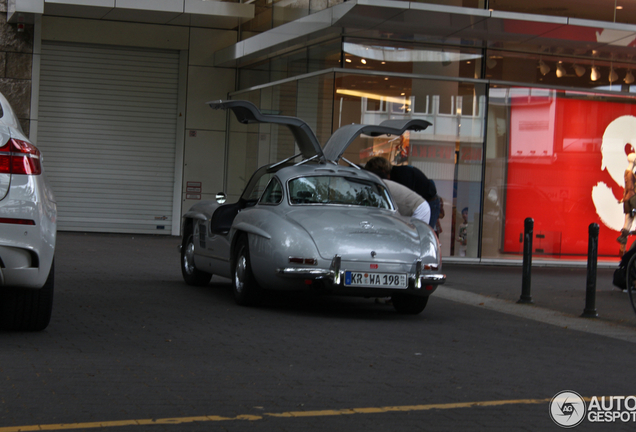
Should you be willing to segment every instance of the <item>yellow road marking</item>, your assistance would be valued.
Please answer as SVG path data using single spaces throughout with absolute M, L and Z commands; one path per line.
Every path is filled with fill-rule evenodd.
M 161 424 L 181 424 L 197 422 L 214 422 L 242 420 L 247 421 L 258 421 L 267 417 L 290 418 L 333 416 L 359 414 L 370 414 L 396 412 L 406 412 L 447 409 L 456 409 L 476 407 L 489 407 L 515 404 L 520 405 L 547 403 L 551 401 L 551 397 L 546 399 L 528 399 L 484 401 L 456 403 L 398 406 L 355 408 L 331 410 L 301 411 L 293 411 L 278 413 L 264 413 L 260 415 L 239 415 L 235 417 L 225 417 L 212 415 L 208 416 L 185 417 L 152 419 L 138 419 L 111 421 L 59 424 L 32 425 L 0 427 L 0 432 L 58 431 L 80 429 L 103 428 L 125 426 L 141 426 Z M 590 397 L 582 399 L 589 401 Z

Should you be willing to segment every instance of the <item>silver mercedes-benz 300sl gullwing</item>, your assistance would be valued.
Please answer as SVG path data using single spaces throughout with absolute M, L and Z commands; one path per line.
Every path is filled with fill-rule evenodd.
M 213 274 L 232 279 L 235 301 L 241 305 L 254 305 L 262 298 L 263 290 L 313 290 L 319 293 L 368 297 L 390 297 L 395 309 L 400 313 L 417 314 L 425 309 L 429 297 L 445 279 L 441 271 L 440 244 L 434 231 L 423 221 L 400 216 L 387 188 L 378 177 L 352 164 L 345 166 L 337 164 L 350 143 L 361 134 L 376 136 L 388 134 L 399 136 L 408 130 L 424 130 L 430 123 L 423 120 L 388 120 L 378 125 L 347 125 L 337 130 L 322 148 L 310 127 L 299 118 L 262 114 L 252 103 L 245 101 L 218 101 L 208 103 L 214 109 L 231 109 L 241 123 L 272 123 L 288 126 L 301 153 L 286 160 L 260 168 L 252 176 L 238 202 L 225 205 L 222 193 L 217 201 L 203 201 L 195 205 L 184 215 L 181 250 L 181 269 L 185 281 L 192 285 L 208 285 Z

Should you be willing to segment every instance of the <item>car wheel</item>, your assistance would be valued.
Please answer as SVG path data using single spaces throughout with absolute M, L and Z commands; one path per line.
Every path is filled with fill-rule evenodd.
M 245 306 L 258 304 L 262 297 L 262 292 L 256 281 L 252 272 L 248 243 L 248 239 L 246 235 L 242 235 L 238 240 L 236 246 L 236 253 L 234 262 L 233 281 L 233 292 L 236 303 Z
M 212 274 L 199 270 L 195 267 L 194 258 L 194 241 L 192 231 L 184 233 L 185 242 L 182 244 L 181 253 L 181 269 L 183 278 L 187 284 L 195 286 L 204 286 L 208 285 L 212 277 Z
M 45 329 L 49 324 L 52 312 L 54 288 L 54 262 L 53 262 L 47 279 L 43 287 L 39 289 L 13 288 L 11 287 L 1 289 L 0 306 L 0 327 L 7 330 L 30 331 L 40 331 Z
M 415 315 L 421 313 L 425 308 L 428 302 L 429 296 L 419 296 L 403 294 L 392 296 L 391 300 L 396 311 L 401 314 L 410 314 Z

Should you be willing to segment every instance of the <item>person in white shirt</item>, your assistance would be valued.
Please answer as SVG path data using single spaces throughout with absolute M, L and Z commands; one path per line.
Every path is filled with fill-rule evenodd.
M 429 225 L 431 214 L 430 204 L 420 195 L 405 186 L 390 180 L 391 165 L 389 161 L 381 157 L 373 157 L 365 165 L 365 170 L 372 172 L 380 177 L 386 185 L 398 208 L 398 211 L 402 216 L 413 217 L 423 221 Z

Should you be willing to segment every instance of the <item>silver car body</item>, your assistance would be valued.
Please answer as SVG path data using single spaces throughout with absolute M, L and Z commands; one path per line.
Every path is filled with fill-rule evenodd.
M 312 131 L 302 120 L 291 117 L 262 115 L 250 102 L 240 101 L 210 102 L 213 108 L 232 109 L 242 123 L 266 122 L 284 124 L 294 135 L 303 160 L 295 164 L 291 159 L 261 168 L 253 175 L 238 203 L 223 204 L 213 201 L 203 201 L 193 206 L 184 216 L 184 240 L 182 246 L 182 268 L 185 277 L 190 270 L 235 278 L 237 238 L 247 236 L 251 273 L 260 287 L 275 290 L 296 290 L 311 289 L 327 293 L 362 296 L 393 296 L 397 292 L 420 297 L 429 296 L 446 278 L 441 272 L 440 246 L 437 236 L 427 224 L 419 220 L 400 216 L 385 186 L 377 176 L 354 166 L 342 166 L 337 163 L 349 144 L 359 135 L 401 134 L 406 130 L 422 130 L 430 124 L 421 120 L 406 122 L 386 122 L 378 126 L 360 125 L 345 126 L 334 133 L 323 149 Z M 299 192 L 294 196 L 293 188 L 302 182 L 305 187 L 313 187 L 311 182 L 360 186 L 353 198 L 351 193 L 341 202 L 306 199 L 313 192 Z M 368 191 L 376 191 L 373 205 L 360 198 Z M 387 276 L 392 283 L 377 281 L 376 276 Z M 399 287 L 392 286 L 393 277 L 400 278 Z M 352 275 L 361 279 L 351 281 Z
M 56 204 L 53 193 L 42 168 L 42 173 L 37 175 L 0 173 L 0 286 L 38 289 L 43 287 L 49 275 L 53 261 L 56 241 Z M 5 146 L 12 138 L 31 144 L 23 132 L 15 114 L 5 97 L 0 94 L 0 105 L 2 109 L 2 116 L 0 120 L 0 147 Z M 28 154 L 29 158 L 38 159 L 42 156 L 38 154 Z M 0 156 L 7 155 L 0 148 Z M 17 157 L 25 157 L 21 154 L 13 155 Z

